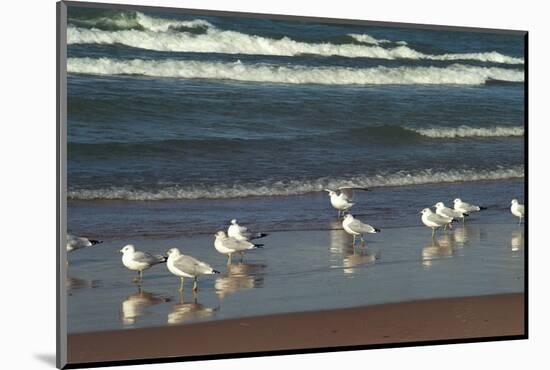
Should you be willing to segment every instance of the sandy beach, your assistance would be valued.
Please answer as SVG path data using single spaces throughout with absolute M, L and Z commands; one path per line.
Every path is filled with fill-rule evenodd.
M 184 357 L 289 350 L 372 345 L 442 340 L 467 339 L 507 336 L 524 336 L 524 295 L 519 293 L 484 296 L 423 300 L 352 308 L 250 317 L 167 327 L 108 331 L 73 334 L 68 336 L 68 358 L 69 364 L 179 356 Z

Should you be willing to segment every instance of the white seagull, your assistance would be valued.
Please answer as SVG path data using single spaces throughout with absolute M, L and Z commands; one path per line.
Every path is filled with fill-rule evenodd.
M 80 237 L 69 234 L 67 234 L 67 241 L 66 248 L 67 252 L 71 252 L 75 250 L 81 249 L 86 247 L 90 247 L 94 245 L 102 243 L 102 241 L 89 239 L 84 237 Z
M 264 244 L 255 244 L 249 241 L 245 240 L 238 240 L 232 237 L 230 237 L 223 231 L 219 231 L 215 234 L 215 238 L 214 247 L 219 253 L 228 255 L 228 259 L 227 264 L 231 264 L 231 258 L 233 253 L 239 253 L 242 257 L 245 250 L 261 248 Z
M 269 234 L 263 233 L 254 233 L 248 230 L 247 227 L 239 225 L 236 219 L 232 219 L 231 224 L 228 228 L 227 235 L 240 241 L 248 241 L 256 239 L 263 238 Z
M 486 209 L 486 207 L 482 207 L 480 206 L 474 205 L 464 202 L 459 198 L 454 199 L 454 210 L 456 210 L 465 214 L 468 214 L 474 212 L 478 212 Z
M 135 246 L 130 244 L 124 247 L 119 251 L 123 254 L 122 259 L 123 265 L 130 270 L 138 272 L 138 278 L 134 279 L 134 281 L 141 281 L 143 275 L 143 271 L 148 269 L 158 264 L 163 263 L 167 261 L 166 257 L 161 255 L 153 255 L 146 252 L 136 251 Z
M 424 224 L 432 229 L 432 238 L 434 238 L 435 233 L 435 229 L 445 226 L 451 223 L 453 219 L 450 217 L 445 216 L 434 213 L 432 211 L 430 208 L 424 208 L 420 213 L 422 214 L 421 219 Z
M 523 217 L 524 219 L 524 205 L 519 203 L 517 199 L 513 199 L 511 202 L 511 213 L 515 216 L 519 218 L 519 223 L 520 225 Z
M 450 217 L 454 219 L 462 219 L 462 221 L 464 221 L 464 217 L 468 215 L 464 213 L 463 212 L 446 207 L 443 202 L 439 202 L 434 205 L 436 209 L 436 214 L 443 216 Z
M 183 293 L 184 278 L 194 278 L 193 292 L 197 292 L 197 280 L 198 276 L 208 274 L 219 274 L 220 272 L 214 269 L 208 264 L 192 257 L 181 253 L 178 248 L 172 248 L 166 252 L 168 256 L 167 263 L 167 269 L 173 274 L 181 278 L 181 282 L 179 291 Z
M 352 207 L 356 203 L 352 203 L 354 195 L 354 190 L 358 190 L 369 191 L 369 189 L 365 188 L 341 187 L 336 190 L 324 189 L 329 194 L 330 198 L 331 204 L 334 208 L 338 210 L 338 218 L 342 215 Z
M 342 225 L 344 230 L 349 234 L 353 236 L 353 245 L 355 246 L 356 238 L 359 234 L 362 244 L 365 242 L 362 234 L 369 233 L 379 233 L 380 230 L 362 222 L 359 220 L 354 218 L 352 214 L 347 214 L 344 218 Z

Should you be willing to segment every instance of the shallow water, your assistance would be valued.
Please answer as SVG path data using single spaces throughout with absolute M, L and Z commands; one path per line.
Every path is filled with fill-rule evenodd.
M 405 189 L 395 188 L 390 202 L 389 194 L 377 192 L 368 193 L 370 207 L 366 209 L 372 224 L 382 228 L 381 234 L 369 235 L 366 248 L 351 248 L 351 238 L 341 230 L 326 196 L 311 195 L 305 199 L 280 198 L 281 203 L 269 200 L 274 211 L 291 216 L 293 211 L 283 206 L 292 203 L 297 207 L 317 199 L 324 209 L 318 219 L 295 225 L 294 230 L 273 231 L 263 241 L 265 248 L 247 253 L 242 264 L 234 257 L 233 265 L 226 267 L 226 257 L 217 253 L 213 247 L 213 232 L 203 233 L 196 230 L 185 234 L 185 224 L 181 225 L 181 234 L 168 227 L 152 237 L 147 235 L 121 236 L 107 240 L 96 247 L 71 253 L 68 273 L 69 305 L 69 331 L 74 332 L 167 325 L 265 314 L 366 305 L 426 298 L 476 295 L 524 291 L 523 225 L 519 227 L 506 206 L 496 207 L 501 198 L 509 198 L 509 191 L 522 192 L 522 181 L 509 183 L 478 183 L 476 197 L 482 200 L 485 192 L 494 194 L 489 210 L 470 217 L 465 225 L 455 224 L 454 230 L 438 233 L 433 243 L 430 229 L 420 226 L 418 210 L 434 197 L 435 188 L 445 193 L 466 187 L 455 184 L 446 188 L 425 186 Z M 122 266 L 119 249 L 131 241 L 138 249 L 162 254 L 171 247 L 178 247 L 185 253 L 210 263 L 223 274 L 203 277 L 199 282 L 199 290 L 195 301 L 191 289 L 191 281 L 187 281 L 183 301 L 178 292 L 179 280 L 168 272 L 165 266 L 158 266 L 146 271 L 141 294 L 132 280 L 136 275 Z M 150 214 L 166 212 L 166 208 L 175 207 L 172 214 L 177 213 L 182 205 L 165 204 L 160 212 L 157 203 L 142 206 L 140 217 L 150 218 Z M 127 204 L 132 209 L 126 216 L 131 219 L 136 213 L 134 204 Z M 222 210 L 216 222 L 221 225 L 227 217 Z M 258 214 L 256 225 L 262 225 L 266 215 Z M 96 205 L 92 213 L 97 214 L 97 207 L 112 207 L 112 204 Z M 379 199 L 385 197 L 387 203 L 384 208 Z M 251 207 L 255 207 L 254 199 L 247 199 Z M 78 208 L 83 220 L 87 219 L 82 209 Z M 109 222 L 105 227 L 112 228 L 117 222 Z M 125 206 L 116 204 L 119 214 Z M 225 209 L 217 205 L 214 209 Z

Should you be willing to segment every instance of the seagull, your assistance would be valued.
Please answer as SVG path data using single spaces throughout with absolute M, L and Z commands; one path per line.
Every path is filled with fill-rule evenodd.
M 436 209 L 436 214 L 443 216 L 450 217 L 454 219 L 460 219 L 464 220 L 464 217 L 468 215 L 464 213 L 463 212 L 446 207 L 443 202 L 439 202 L 434 205 Z
M 329 193 L 331 203 L 334 208 L 338 210 L 338 219 L 356 203 L 352 202 L 354 195 L 354 190 L 358 190 L 369 191 L 369 189 L 365 188 L 341 187 L 336 190 L 327 189 L 323 189 Z
M 134 279 L 134 281 L 141 281 L 143 276 L 143 271 L 148 269 L 155 265 L 166 262 L 167 260 L 165 256 L 159 255 L 152 255 L 146 252 L 136 251 L 135 246 L 130 244 L 124 247 L 119 251 L 123 254 L 122 258 L 122 262 L 124 266 L 133 271 L 138 271 L 138 278 Z
M 513 199 L 511 202 L 511 213 L 515 216 L 519 218 L 519 226 L 521 223 L 523 217 L 524 219 L 524 205 L 519 203 L 517 199 Z
M 103 241 L 89 239 L 84 237 L 80 237 L 69 234 L 67 234 L 67 241 L 66 248 L 67 252 L 71 252 L 75 250 L 81 249 L 86 247 L 90 247 L 94 245 L 102 243 Z
M 375 228 L 356 219 L 351 214 L 347 214 L 344 218 L 342 225 L 344 230 L 349 234 L 353 236 L 353 244 L 355 247 L 356 237 L 358 234 L 362 243 L 365 242 L 362 234 L 369 233 L 379 233 L 380 229 Z
M 238 224 L 236 219 L 232 219 L 231 224 L 228 228 L 227 235 L 240 241 L 248 241 L 261 238 L 269 235 L 265 233 L 254 233 L 248 230 L 247 227 L 241 226 Z
M 481 210 L 485 210 L 487 208 L 474 205 L 464 202 L 461 199 L 457 198 L 454 201 L 454 210 L 461 212 L 465 214 L 468 214 L 472 212 L 477 212 Z
M 451 223 L 453 219 L 450 217 L 445 216 L 434 213 L 432 211 L 430 208 L 425 208 L 420 212 L 422 215 L 421 219 L 424 224 L 428 227 L 432 228 L 432 238 L 434 238 L 435 233 L 435 229 L 445 226 Z
M 223 231 L 218 231 L 215 235 L 215 239 L 214 246 L 216 250 L 222 254 L 228 255 L 228 259 L 227 264 L 231 264 L 231 257 L 233 253 L 239 253 L 242 257 L 245 250 L 260 248 L 264 245 L 262 244 L 255 244 L 249 241 L 245 240 L 238 240 L 232 237 L 227 236 L 227 234 Z
M 220 272 L 214 269 L 208 264 L 198 260 L 190 256 L 185 255 L 180 252 L 178 248 L 172 248 L 167 251 L 168 258 L 167 259 L 167 269 L 173 274 L 181 278 L 181 282 L 179 291 L 183 292 L 184 277 L 194 278 L 193 292 L 197 292 L 197 280 L 198 276 L 206 274 L 219 274 Z

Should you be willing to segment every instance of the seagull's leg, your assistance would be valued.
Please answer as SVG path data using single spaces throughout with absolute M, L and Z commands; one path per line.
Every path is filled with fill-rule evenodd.
M 521 225 L 522 218 L 520 217 L 519 216 L 519 221 L 518 225 Z
M 356 236 L 354 233 L 353 238 L 353 246 L 355 246 L 356 240 Z
M 364 246 L 366 243 L 364 237 L 363 239 L 363 234 L 360 234 L 360 238 L 361 244 L 362 245 Z
M 230 252 L 228 255 L 228 259 L 227 263 L 228 265 L 231 264 L 231 259 L 232 255 Z
M 432 240 L 434 238 L 435 234 L 435 229 L 436 228 L 432 227 Z
M 141 282 L 143 278 L 143 271 L 141 270 L 139 270 L 139 278 Z
M 444 227 L 444 231 L 446 231 L 447 224 L 445 224 Z
M 140 277 L 140 271 L 137 272 L 138 276 L 133 279 L 133 282 L 137 283 L 138 281 L 139 283 Z
M 240 255 L 240 263 L 243 263 L 243 260 L 244 254 L 241 250 Z
M 198 288 L 197 290 L 197 276 L 194 277 L 193 292 L 197 292 Z
M 184 277 L 180 277 L 181 280 L 180 285 L 179 291 L 182 292 L 184 291 Z

